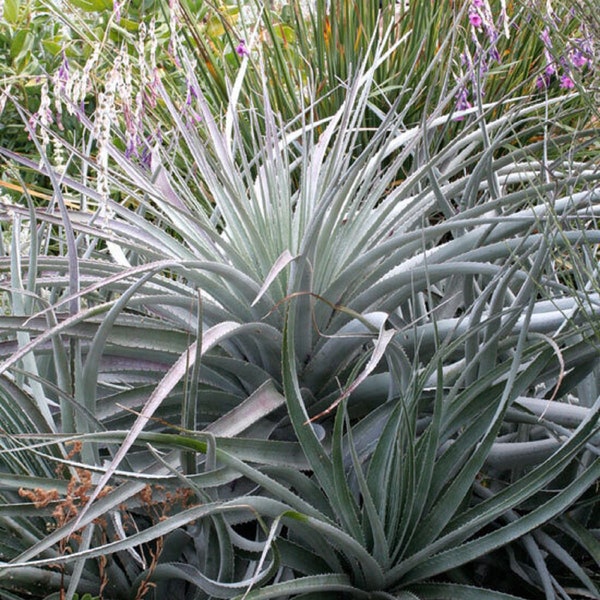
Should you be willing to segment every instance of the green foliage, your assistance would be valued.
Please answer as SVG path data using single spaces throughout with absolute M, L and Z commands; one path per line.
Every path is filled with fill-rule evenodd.
M 469 112 L 457 114 L 453 56 L 463 33 L 457 17 L 426 3 L 402 17 L 422 32 L 438 22 L 449 43 L 441 47 L 379 30 L 372 3 L 339 4 L 326 49 L 320 33 L 328 18 L 323 1 L 304 21 L 298 7 L 262 15 L 266 39 L 255 57 L 251 29 L 237 8 L 223 6 L 186 31 L 188 43 L 179 47 L 180 70 L 153 78 L 172 58 L 159 53 L 154 64 L 150 44 L 118 54 L 93 107 L 63 104 L 81 124 L 76 137 L 30 117 L 20 102 L 12 103 L 36 149 L 30 155 L 4 147 L 0 153 L 14 174 L 36 173 L 49 183 L 44 206 L 20 177 L 21 203 L 2 202 L 2 225 L 9 233 L 0 258 L 5 312 L 0 318 L 0 497 L 0 593 L 6 596 L 130 598 L 547 598 L 598 595 L 599 368 L 598 331 L 600 293 L 597 269 L 598 144 L 585 97 L 549 89 L 524 97 L 524 71 L 481 98 Z M 130 130 L 137 89 L 147 93 L 141 128 Z M 398 81 L 402 52 L 426 57 Z M 127 55 L 131 60 L 132 90 L 124 91 Z M 243 59 L 234 49 L 244 37 L 251 55 Z M 140 31 L 118 32 L 133 45 Z M 318 76 L 298 75 L 303 64 Z

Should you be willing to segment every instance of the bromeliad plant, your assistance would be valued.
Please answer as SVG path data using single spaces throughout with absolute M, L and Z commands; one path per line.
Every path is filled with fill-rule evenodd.
M 157 101 L 169 116 L 170 129 L 148 151 L 149 163 L 127 156 L 121 140 L 99 139 L 103 130 L 79 114 L 90 139 L 84 151 L 59 140 L 70 159 L 67 171 L 54 168 L 30 124 L 43 162 L 4 149 L 1 155 L 15 167 L 40 171 L 52 184 L 50 204 L 37 209 L 24 187 L 27 206 L 3 203 L 4 219 L 12 238 L 0 263 L 4 276 L 0 379 L 2 432 L 0 594 L 11 599 L 25 592 L 43 598 L 92 594 L 103 598 L 188 597 L 512 598 L 597 596 L 599 442 L 597 220 L 599 196 L 595 131 L 562 131 L 561 117 L 571 117 L 569 101 L 506 100 L 502 112 L 483 104 L 456 117 L 453 90 L 416 126 L 407 129 L 402 102 L 391 103 L 365 141 L 363 126 L 377 70 L 388 56 L 381 49 L 342 84 L 346 96 L 335 114 L 318 119 L 319 96 L 313 95 L 296 119 L 282 120 L 264 88 L 260 103 L 238 104 L 243 69 L 235 83 L 225 117 L 216 117 L 190 67 L 187 75 L 196 92 L 190 104 L 158 87 Z M 445 143 L 448 128 L 461 126 L 461 135 Z

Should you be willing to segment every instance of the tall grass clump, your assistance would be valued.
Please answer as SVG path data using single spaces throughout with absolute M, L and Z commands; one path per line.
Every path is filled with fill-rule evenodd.
M 213 38 L 201 39 L 188 19 L 194 6 L 172 7 L 163 20 L 183 37 L 162 47 L 158 17 L 133 50 L 123 43 L 90 105 L 91 88 L 76 97 L 69 77 L 47 97 L 80 125 L 75 138 L 7 92 L 4 99 L 19 116 L 35 152 L 0 147 L 16 195 L 2 199 L 0 387 L 0 598 L 150 598 L 577 598 L 598 596 L 600 439 L 598 225 L 599 200 L 598 139 L 589 87 L 594 65 L 581 65 L 581 79 L 566 89 L 544 69 L 560 56 L 558 40 L 544 56 L 544 37 L 502 38 L 504 13 L 491 12 L 499 37 L 492 40 L 487 2 L 461 3 L 441 30 L 439 47 L 409 33 L 445 17 L 435 3 L 402 7 L 383 1 L 381 15 L 367 2 L 319 2 L 306 14 L 299 3 L 251 14 L 230 6 L 229 20 L 206 13 L 198 28 L 211 27 Z M 508 43 L 530 48 L 523 65 L 499 85 L 487 53 Z M 405 66 L 398 57 L 407 44 L 423 59 Z M 168 72 L 160 64 L 177 50 L 178 68 Z M 25 182 L 32 173 L 46 188 L 33 188 Z M 286 68 L 291 79 L 274 86 Z M 536 65 L 536 47 L 548 63 Z

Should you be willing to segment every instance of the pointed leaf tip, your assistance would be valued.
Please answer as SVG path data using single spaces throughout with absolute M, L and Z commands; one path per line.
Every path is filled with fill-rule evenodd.
M 286 249 L 275 262 L 258 293 L 251 305 L 253 307 L 255 306 L 275 279 L 285 267 L 297 258 L 292 255 L 289 250 Z

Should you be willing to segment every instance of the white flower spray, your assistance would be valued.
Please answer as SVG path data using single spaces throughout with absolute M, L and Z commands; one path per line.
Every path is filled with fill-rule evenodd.
M 42 154 L 46 154 L 50 141 L 49 128 L 53 121 L 52 111 L 51 108 L 52 104 L 49 92 L 48 80 L 46 78 L 42 84 L 40 95 L 40 104 L 38 109 L 31 117 L 29 121 L 30 125 L 34 131 L 39 134 L 41 145 L 41 150 Z M 44 164 L 44 159 L 42 155 L 39 165 L 41 169 Z
M 98 64 L 100 57 L 100 45 L 95 45 L 91 55 L 86 62 L 82 70 L 71 73 L 64 90 L 65 96 L 68 100 L 66 107 L 69 114 L 73 115 L 76 111 L 76 106 L 83 111 L 85 98 L 90 89 L 90 85 L 91 75 Z
M 169 26 L 171 34 L 169 44 L 169 51 L 176 65 L 180 68 L 181 64 L 179 53 L 179 36 L 178 32 L 180 19 L 180 8 L 177 0 L 169 0 L 169 13 L 170 21 Z
M 119 53 L 109 74 L 103 91 L 98 94 L 98 103 L 95 115 L 93 134 L 96 140 L 97 148 L 96 166 L 97 170 L 97 191 L 100 197 L 100 215 L 106 223 L 110 215 L 109 204 L 110 189 L 109 184 L 109 148 L 111 140 L 111 123 L 116 120 L 118 112 L 116 106 L 116 93 L 121 83 L 121 73 L 122 55 Z

